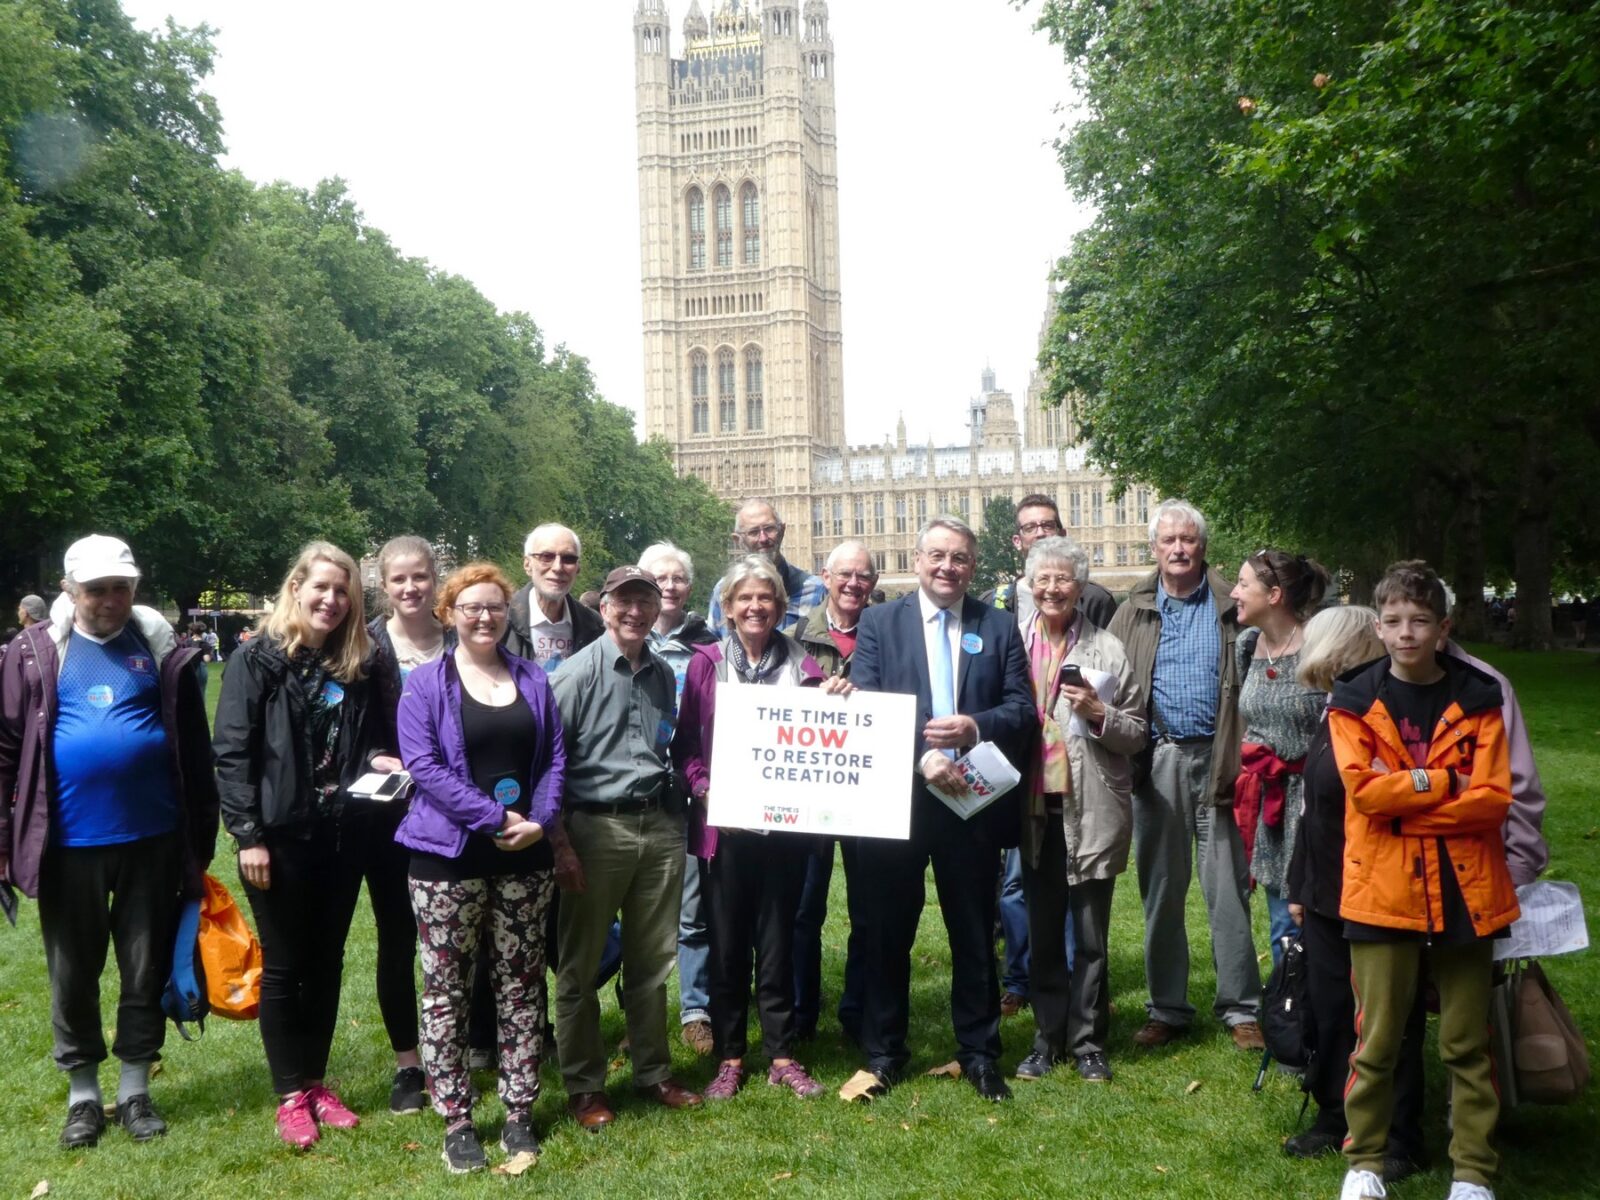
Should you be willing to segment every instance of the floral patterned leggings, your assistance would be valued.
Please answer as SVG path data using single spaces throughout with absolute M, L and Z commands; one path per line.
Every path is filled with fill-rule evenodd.
M 471 1115 L 471 1082 L 466 1064 L 469 995 L 473 961 L 481 938 L 490 938 L 489 958 L 497 1012 L 500 1096 L 508 1112 L 527 1111 L 537 1099 L 546 1020 L 545 916 L 554 892 L 553 874 L 547 870 L 525 875 L 496 876 L 452 882 L 409 879 L 412 906 L 417 918 L 424 982 L 421 1009 L 420 1047 L 436 1111 L 449 1123 Z

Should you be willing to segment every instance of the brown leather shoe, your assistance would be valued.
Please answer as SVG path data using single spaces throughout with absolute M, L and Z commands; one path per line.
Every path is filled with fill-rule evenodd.
M 712 1031 L 708 1020 L 697 1020 L 683 1024 L 681 1035 L 683 1042 L 699 1056 L 707 1056 L 711 1054 L 714 1047 Z
M 1144 1048 L 1154 1048 L 1166 1045 L 1180 1037 L 1186 1032 L 1184 1028 L 1151 1018 L 1135 1033 L 1132 1040 L 1135 1045 Z
M 608 1104 L 604 1092 L 586 1092 L 571 1095 L 568 1100 L 568 1109 L 580 1128 L 590 1132 L 596 1132 L 615 1121 L 615 1114 Z
M 1000 1004 L 1000 1010 L 1003 1018 L 1008 1018 L 1016 1015 L 1030 1005 L 1027 997 L 1007 990 L 1002 996 Z
M 699 1106 L 703 1103 L 701 1096 L 669 1078 L 656 1084 L 637 1089 L 639 1095 L 643 1098 L 672 1109 L 681 1109 Z
M 1265 1049 L 1264 1038 L 1259 1024 L 1255 1022 L 1244 1022 L 1230 1027 L 1230 1032 L 1235 1044 L 1239 1049 L 1247 1051 L 1261 1051 Z

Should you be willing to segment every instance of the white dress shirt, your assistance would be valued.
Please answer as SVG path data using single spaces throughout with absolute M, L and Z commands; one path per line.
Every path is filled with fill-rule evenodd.
M 933 667 L 938 648 L 937 639 L 940 635 L 939 614 L 942 610 L 923 589 L 919 588 L 918 595 L 924 632 L 925 651 L 931 689 L 935 673 Z M 961 624 L 962 597 L 948 606 L 951 616 L 946 634 L 948 640 L 951 666 L 951 685 L 950 708 L 953 713 L 958 711 L 957 700 L 959 693 Z M 918 765 L 919 772 L 926 774 L 927 756 L 944 752 L 937 750 L 929 750 Z

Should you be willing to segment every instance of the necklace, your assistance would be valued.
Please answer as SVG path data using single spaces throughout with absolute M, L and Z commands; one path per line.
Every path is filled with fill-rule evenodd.
M 1297 624 L 1292 629 L 1287 639 L 1280 645 L 1276 654 L 1271 651 L 1266 644 L 1264 636 L 1260 644 L 1263 653 L 1267 660 L 1266 677 L 1270 680 L 1277 680 L 1279 673 L 1276 665 L 1278 659 L 1285 656 L 1301 631 L 1301 627 Z

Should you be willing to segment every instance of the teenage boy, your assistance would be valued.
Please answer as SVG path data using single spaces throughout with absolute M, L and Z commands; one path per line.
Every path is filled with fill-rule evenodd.
M 1350 943 L 1358 1036 L 1345 1103 L 1349 1132 L 1344 1145 L 1348 1166 L 1340 1200 L 1384 1198 L 1381 1170 L 1394 1099 L 1394 1071 L 1407 1018 L 1419 985 L 1424 955 L 1440 999 L 1439 1050 L 1452 1079 L 1453 1132 L 1449 1150 L 1454 1170 L 1450 1200 L 1494 1200 L 1490 1185 L 1499 1159 L 1488 1143 L 1500 1110 L 1489 1053 L 1488 1024 L 1493 938 L 1520 915 L 1500 832 L 1513 797 L 1499 683 L 1470 665 L 1435 650 L 1449 630 L 1443 584 L 1425 563 L 1392 564 L 1374 591 L 1377 629 L 1389 656 L 1338 680 L 1329 715 L 1332 744 L 1347 794 L 1345 862 L 1341 911 Z

